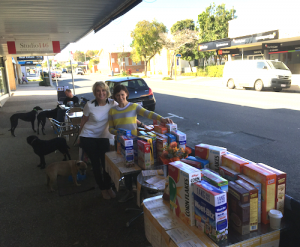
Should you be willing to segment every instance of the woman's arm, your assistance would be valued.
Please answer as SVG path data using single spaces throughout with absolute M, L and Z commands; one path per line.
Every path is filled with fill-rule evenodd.
M 80 127 L 79 134 L 80 134 L 86 122 L 88 121 L 89 117 L 84 115 L 83 115 L 81 119 Z
M 113 118 L 112 109 L 110 109 L 108 117 L 109 128 L 109 132 L 114 135 L 117 135 L 117 130 L 115 128 Z
M 138 115 L 145 117 L 149 118 L 147 119 L 157 120 L 163 123 L 173 123 L 173 121 L 172 120 L 168 118 L 164 118 L 156 113 L 155 113 L 151 111 L 149 111 L 139 105 L 137 105 L 136 111 Z

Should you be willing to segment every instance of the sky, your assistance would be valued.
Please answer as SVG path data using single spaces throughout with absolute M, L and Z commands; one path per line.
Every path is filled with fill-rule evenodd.
M 113 50 L 117 47 L 129 47 L 132 40 L 129 33 L 134 29 L 137 22 L 144 20 L 152 21 L 154 19 L 162 23 L 170 30 L 173 24 L 180 20 L 193 19 L 197 24 L 198 15 L 202 13 L 213 2 L 217 5 L 224 3 L 227 10 L 234 7 L 237 18 L 249 19 L 249 23 L 253 23 L 253 25 L 260 25 L 260 22 L 269 21 L 269 18 L 288 18 L 294 16 L 300 19 L 298 12 L 300 5 L 300 1 L 296 0 L 275 1 L 269 0 L 218 0 L 212 1 L 206 0 L 145 0 L 131 10 L 96 33 L 93 32 L 88 35 L 77 42 L 69 45 L 61 53 L 56 55 L 57 60 L 63 60 L 68 57 L 68 51 L 74 51 L 78 50 L 83 51 L 104 49 Z

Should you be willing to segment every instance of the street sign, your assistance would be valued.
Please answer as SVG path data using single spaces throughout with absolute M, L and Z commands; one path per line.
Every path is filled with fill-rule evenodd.
M 179 53 L 174 56 L 178 57 L 182 57 L 183 56 Z
M 239 54 L 239 49 L 230 49 L 226 50 L 217 50 L 217 55 L 228 55 L 226 54 L 234 55 Z

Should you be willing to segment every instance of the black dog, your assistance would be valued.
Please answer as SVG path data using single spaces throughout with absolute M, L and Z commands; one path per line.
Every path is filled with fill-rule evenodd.
M 38 127 L 37 130 L 37 134 L 39 134 L 39 126 L 41 123 L 41 128 L 43 135 L 45 135 L 45 131 L 44 133 L 45 128 L 44 127 L 46 123 L 46 118 L 52 118 L 56 119 L 57 117 L 57 113 L 59 108 L 59 104 L 55 109 L 49 110 L 45 110 L 41 112 L 37 115 L 37 119 L 38 123 L 37 122 Z
M 36 118 L 36 114 L 37 114 L 39 110 L 43 110 L 41 107 L 38 106 L 34 107 L 32 111 L 27 113 L 19 113 L 13 114 L 10 118 L 11 125 L 11 129 L 7 131 L 11 131 L 11 135 L 15 137 L 15 136 L 14 132 L 18 124 L 18 119 L 20 119 L 24 121 L 31 122 L 33 131 L 36 132 L 34 128 L 34 123 Z
M 53 152 L 57 150 L 61 152 L 64 156 L 64 157 L 63 161 L 67 160 L 67 155 L 70 161 L 71 159 L 68 149 L 70 149 L 66 141 L 63 137 L 60 137 L 49 140 L 41 140 L 36 136 L 32 135 L 32 136 L 27 137 L 27 143 L 33 147 L 34 151 L 40 158 L 40 164 L 37 166 L 44 170 L 46 164 L 44 156 Z

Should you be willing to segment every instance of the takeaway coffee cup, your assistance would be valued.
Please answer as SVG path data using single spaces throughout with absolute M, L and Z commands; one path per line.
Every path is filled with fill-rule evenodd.
M 273 229 L 278 229 L 280 228 L 281 220 L 281 219 L 283 216 L 281 212 L 277 210 L 273 209 L 271 210 L 270 210 L 268 214 L 269 214 L 270 220 L 270 227 Z

